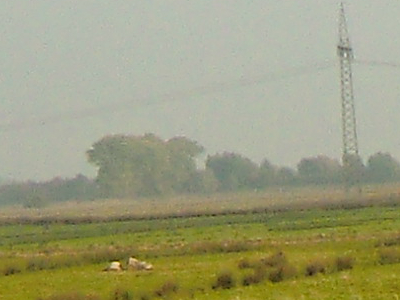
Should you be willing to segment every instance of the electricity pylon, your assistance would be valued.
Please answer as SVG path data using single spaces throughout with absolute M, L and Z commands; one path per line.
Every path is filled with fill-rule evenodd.
M 342 159 L 344 174 L 344 180 L 345 188 L 348 192 L 351 187 L 357 187 L 360 192 L 361 162 L 359 155 L 356 124 L 352 71 L 352 62 L 354 58 L 347 27 L 347 22 L 343 4 L 341 2 L 339 22 L 339 42 L 337 48 L 337 52 L 340 60 L 341 80 L 342 129 L 343 147 L 343 154 Z

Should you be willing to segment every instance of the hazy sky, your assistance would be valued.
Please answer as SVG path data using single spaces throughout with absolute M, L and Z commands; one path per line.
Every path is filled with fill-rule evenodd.
M 339 1 L 319 0 L 228 0 L 224 1 L 160 0 L 133 1 L 111 0 L 14 0 L 0 2 L 0 178 L 47 180 L 55 176 L 94 175 L 96 170 L 86 162 L 85 152 L 95 141 L 110 133 L 142 134 L 152 132 L 164 138 L 183 135 L 198 141 L 211 154 L 225 150 L 238 152 L 258 162 L 265 158 L 277 164 L 295 166 L 302 157 L 325 154 L 338 159 L 341 155 L 341 136 L 339 70 L 336 52 Z M 360 150 L 364 159 L 376 151 L 388 151 L 400 160 L 400 67 L 358 65 L 354 66 L 355 91 Z M 393 0 L 352 0 L 346 7 L 351 37 L 356 57 L 361 60 L 400 63 L 400 2 Z

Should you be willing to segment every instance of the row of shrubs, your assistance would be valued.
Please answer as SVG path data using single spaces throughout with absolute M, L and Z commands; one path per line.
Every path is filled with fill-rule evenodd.
M 314 276 L 318 274 L 327 274 L 351 269 L 355 266 L 355 261 L 354 257 L 347 255 L 339 256 L 332 260 L 320 258 L 313 259 L 306 264 L 301 272 L 289 262 L 286 256 L 283 252 L 277 252 L 269 256 L 259 259 L 252 259 L 244 258 L 238 262 L 237 267 L 242 275 L 240 282 L 232 271 L 223 271 L 219 273 L 211 284 L 211 289 L 230 289 L 240 284 L 246 286 L 261 283 L 267 280 L 271 282 L 276 283 L 301 276 Z M 151 291 L 135 293 L 127 289 L 117 289 L 113 291 L 109 299 L 112 300 L 131 300 L 135 299 L 142 300 L 150 300 L 156 298 L 160 298 L 164 299 L 169 298 L 180 291 L 180 287 L 178 283 L 173 280 L 168 280 Z M 393 247 L 382 248 L 379 253 L 379 263 L 384 264 L 400 263 L 400 250 Z M 57 295 L 47 298 L 40 298 L 36 300 L 100 300 L 100 298 L 94 295 L 82 295 L 74 293 Z M 197 289 L 203 291 L 206 289 Z
M 115 260 L 120 260 L 138 252 L 136 248 L 132 247 L 125 247 L 111 246 L 109 247 L 93 247 L 88 251 L 78 254 L 48 255 L 30 257 L 18 262 L 7 265 L 0 271 L 0 274 L 7 276 L 17 274 L 23 272 L 29 272 L 70 267 L 79 265 L 103 263 Z M 148 258 L 162 256 L 191 255 L 209 253 L 219 253 L 244 252 L 263 248 L 265 245 L 250 240 L 248 241 L 205 241 L 194 243 L 189 245 L 185 244 L 180 247 L 170 246 L 165 245 L 162 249 L 149 249 L 145 251 L 141 251 L 143 256 Z M 397 235 L 376 245 L 378 246 L 383 245 L 378 254 L 378 263 L 385 264 L 400 263 L 400 249 L 394 247 L 400 244 L 400 239 Z M 316 260 L 307 268 L 306 273 L 312 274 L 326 272 L 325 263 L 321 260 Z M 341 270 L 351 263 L 349 257 L 339 257 L 335 263 L 337 270 Z M 254 264 L 254 262 L 249 262 L 244 259 L 241 263 L 243 266 L 247 264 Z M 281 272 L 289 272 L 290 266 L 286 265 Z
M 253 270 L 243 276 L 241 284 L 244 286 L 260 283 L 266 280 L 276 283 L 296 277 L 299 274 L 296 268 L 288 262 L 286 255 L 282 252 L 278 252 L 266 257 L 258 260 L 242 259 L 238 264 L 238 270 Z M 179 291 L 179 286 L 175 281 L 169 280 L 156 288 L 151 292 L 144 292 L 136 294 L 129 290 L 123 289 L 116 289 L 111 295 L 110 300 L 130 300 L 134 299 L 145 300 L 149 300 L 153 298 L 168 298 Z M 236 286 L 237 282 L 232 272 L 226 271 L 219 274 L 211 286 L 212 289 L 229 289 Z M 320 260 L 316 260 L 311 262 L 306 266 L 305 275 L 312 276 L 318 273 L 326 273 L 329 267 L 325 261 Z M 70 294 L 58 295 L 47 298 L 41 298 L 37 300 L 98 300 L 98 297 L 91 295 L 81 295 L 74 293 Z M 335 264 L 338 271 L 352 268 L 354 264 L 354 259 L 346 256 L 336 258 Z
M 89 264 L 95 264 L 117 260 L 121 260 L 128 257 L 134 253 L 136 253 L 134 248 L 124 247 L 126 248 L 110 247 L 100 247 L 102 248 L 95 249 L 79 254 L 72 254 L 44 255 L 32 256 L 5 266 L 1 272 L 5 277 L 23 272 L 32 272 L 46 270 L 51 270 Z
M 247 272 L 242 278 L 241 283 L 243 286 L 247 286 L 260 283 L 266 280 L 276 283 L 293 278 L 299 275 L 297 268 L 290 263 L 283 252 L 278 252 L 268 257 L 257 260 L 242 259 L 238 264 L 239 270 L 253 270 L 249 273 Z M 355 261 L 353 257 L 349 256 L 341 256 L 336 258 L 333 265 L 329 260 L 323 259 L 316 259 L 311 261 L 306 265 L 303 273 L 306 276 L 313 276 L 319 273 L 323 273 L 323 274 L 335 271 L 341 271 L 353 268 Z M 232 271 L 223 271 L 217 277 L 212 286 L 213 289 L 229 289 L 234 287 L 237 283 Z
M 136 247 L 126 247 L 111 246 L 107 247 L 94 247 L 78 254 L 71 254 L 43 255 L 30 257 L 19 260 L 19 262 L 8 265 L 2 270 L 0 270 L 0 274 L 7 276 L 23 272 L 30 272 L 63 268 L 87 264 L 92 264 L 103 263 L 116 260 L 120 260 L 139 252 Z M 183 244 L 177 248 L 176 245 L 165 245 L 161 248 L 141 250 L 141 255 L 147 258 L 152 258 L 160 256 L 172 256 L 191 255 L 211 253 L 222 253 L 243 252 L 253 250 L 262 249 L 262 245 L 251 240 L 247 241 L 203 241 L 190 244 Z
M 258 260 L 242 259 L 238 264 L 239 270 L 252 269 L 252 273 L 244 275 L 241 282 L 243 286 L 246 286 L 259 283 L 267 279 L 274 283 L 293 278 L 300 275 L 298 271 L 293 265 L 288 262 L 284 252 L 278 252 L 268 257 Z M 319 258 L 309 261 L 306 265 L 303 272 L 303 276 L 313 276 L 320 273 L 323 274 L 338 272 L 354 268 L 355 260 L 352 256 L 345 255 L 336 257 L 333 261 Z M 400 263 L 400 249 L 394 247 L 380 248 L 379 255 L 379 263 L 383 265 Z M 231 271 L 222 271 L 217 277 L 212 286 L 213 290 L 218 288 L 227 289 L 233 288 L 236 284 L 235 277 Z
M 179 291 L 179 287 L 177 283 L 172 280 L 168 280 L 161 285 L 156 288 L 153 292 L 142 292 L 134 293 L 128 289 L 118 288 L 113 291 L 109 297 L 110 300 L 131 300 L 135 299 L 140 300 L 149 300 L 153 298 L 166 298 L 171 296 Z M 96 295 L 85 295 L 74 292 L 70 293 L 66 293 L 52 296 L 45 298 L 39 298 L 36 300 L 100 300 L 101 298 Z
M 3 276 L 8 276 L 24 272 L 29 272 L 70 267 L 79 265 L 103 263 L 115 260 L 121 260 L 139 251 L 133 247 L 122 247 L 114 246 L 112 247 L 103 247 L 93 248 L 80 254 L 47 255 L 31 257 L 5 266 L 0 272 Z M 177 248 L 173 246 L 166 246 L 161 249 L 149 249 L 145 251 L 141 251 L 143 256 L 148 258 L 161 256 L 190 255 L 209 253 L 221 253 L 244 252 L 263 248 L 264 245 L 251 241 L 217 241 L 215 242 L 205 241 L 182 246 Z M 389 241 L 387 247 L 382 247 L 378 254 L 378 263 L 385 264 L 400 263 L 400 249 L 391 245 L 398 245 L 396 237 L 395 243 Z M 328 264 L 322 260 L 315 260 L 306 267 L 305 273 L 311 275 L 318 273 L 323 273 L 333 268 L 325 265 Z M 354 259 L 345 256 L 343 257 L 338 257 L 335 263 L 337 271 L 345 269 L 350 265 L 354 263 Z M 255 269 L 260 268 L 256 263 L 245 259 L 240 262 L 240 269 L 248 265 Z M 293 267 L 280 261 L 283 268 L 278 272 L 285 273 L 292 273 Z M 278 256 L 264 259 L 264 264 L 268 265 L 268 261 L 275 260 L 279 260 Z M 277 277 L 282 276 L 277 273 Z M 274 276 L 273 274 L 268 276 Z

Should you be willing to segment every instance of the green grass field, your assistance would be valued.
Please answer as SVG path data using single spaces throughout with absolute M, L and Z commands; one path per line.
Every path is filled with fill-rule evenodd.
M 183 213 L 179 215 L 173 213 L 172 203 L 165 200 L 161 206 L 170 209 L 154 211 L 154 218 L 148 211 L 151 204 L 143 203 L 144 213 L 126 214 L 126 209 L 119 214 L 131 217 L 118 219 L 118 212 L 114 210 L 109 218 L 97 218 L 104 208 L 98 207 L 91 220 L 87 215 L 74 219 L 72 211 L 65 211 L 65 215 L 51 214 L 55 207 L 42 211 L 23 212 L 24 224 L 17 224 L 22 215 L 14 214 L 15 220 L 8 214 L 0 228 L 0 300 L 18 300 L 113 299 L 283 299 L 400 299 L 400 200 L 392 191 L 385 195 L 375 193 L 367 199 L 345 206 L 342 198 L 325 191 L 317 194 L 289 193 L 279 199 L 285 199 L 287 205 L 276 205 L 276 194 L 269 198 L 264 194 L 246 194 L 218 202 L 214 199 L 205 199 L 205 207 L 201 208 L 199 199 L 179 208 Z M 155 268 L 151 271 L 139 271 L 103 272 L 109 261 L 119 260 L 124 264 L 130 255 L 152 263 Z M 301 207 L 301 201 L 292 199 L 304 199 L 305 206 Z M 325 200 L 331 205 L 319 205 Z M 236 211 L 231 206 L 242 208 Z

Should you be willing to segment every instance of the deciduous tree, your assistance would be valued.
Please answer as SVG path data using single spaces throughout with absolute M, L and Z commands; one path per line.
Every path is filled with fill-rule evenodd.
M 105 196 L 114 197 L 149 196 L 167 194 L 174 192 L 183 192 L 191 177 L 196 171 L 195 157 L 203 151 L 203 148 L 195 142 L 183 137 L 178 137 L 165 141 L 158 137 L 152 134 L 147 134 L 142 136 L 135 136 L 117 135 L 107 136 L 95 143 L 87 153 L 89 162 L 98 167 L 98 172 L 97 181 L 101 188 Z
M 367 177 L 370 182 L 375 182 L 379 183 L 386 182 L 392 182 L 400 179 L 400 166 L 399 162 L 395 159 L 388 153 L 379 152 L 369 157 L 367 164 Z
M 209 156 L 206 162 L 206 169 L 211 170 L 219 182 L 221 191 L 233 191 L 257 187 L 258 166 L 249 159 L 235 153 L 223 152 L 225 153 Z

